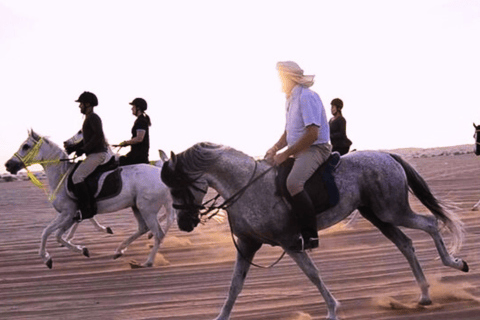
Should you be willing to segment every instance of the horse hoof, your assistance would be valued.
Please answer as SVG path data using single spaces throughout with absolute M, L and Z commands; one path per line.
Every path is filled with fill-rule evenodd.
M 463 267 L 461 271 L 465 272 L 469 272 L 469 268 L 468 264 L 464 261 L 463 262 Z
M 106 233 L 111 234 L 113 234 L 113 230 L 109 227 L 106 228 Z
M 50 259 L 46 262 L 46 266 L 50 269 L 52 269 L 53 265 L 53 263 L 52 259 Z
M 432 302 L 429 298 L 428 300 L 421 300 L 418 304 L 421 306 L 425 306 L 432 305 Z
M 83 255 L 87 257 L 90 257 L 88 248 L 83 248 L 82 251 Z
M 113 257 L 114 261 L 115 260 L 121 257 L 122 256 L 124 255 L 121 253 L 116 253 Z

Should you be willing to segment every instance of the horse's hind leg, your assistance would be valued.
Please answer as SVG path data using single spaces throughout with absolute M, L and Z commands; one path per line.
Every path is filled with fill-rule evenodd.
M 148 228 L 143 218 L 140 213 L 136 207 L 132 207 L 133 212 L 138 224 L 138 230 L 132 235 L 125 240 L 119 245 L 115 251 L 114 258 L 115 259 L 116 259 L 122 256 L 126 250 L 126 249 L 130 244 L 148 231 Z
M 424 275 L 423 271 L 417 258 L 415 252 L 411 239 L 406 236 L 399 228 L 389 223 L 382 222 L 369 208 L 360 208 L 361 214 L 382 232 L 388 239 L 392 241 L 406 258 L 421 289 L 421 296 L 419 304 L 424 305 L 432 304 L 429 293 L 429 285 Z
M 418 215 L 411 211 L 409 215 L 402 216 L 402 220 L 401 220 L 399 225 L 409 228 L 422 230 L 428 233 L 433 239 L 438 252 L 444 265 L 461 271 L 468 272 L 469 270 L 467 263 L 463 260 L 458 258 L 453 257 L 448 251 L 446 247 L 442 237 L 439 231 L 437 220 L 433 217 L 429 216 Z
M 162 230 L 158 221 L 157 216 L 157 212 L 154 210 L 150 210 L 142 213 L 143 218 L 148 228 L 149 228 L 153 235 L 154 240 L 154 244 L 148 257 L 146 261 L 143 266 L 149 267 L 153 266 L 157 252 L 158 252 L 160 245 L 164 238 L 165 234 Z
M 340 304 L 334 297 L 330 292 L 323 282 L 319 274 L 319 272 L 312 260 L 306 252 L 293 252 L 287 251 L 288 254 L 294 259 L 297 264 L 307 276 L 313 284 L 317 287 L 324 299 L 326 303 L 328 312 L 327 319 L 330 320 L 336 320 L 337 318 L 336 311 Z
M 228 320 L 236 300 L 238 296 L 243 288 L 244 282 L 250 267 L 250 264 L 255 254 L 261 246 L 261 244 L 254 242 L 249 242 L 239 239 L 237 245 L 238 245 L 235 266 L 228 295 L 227 299 L 226 299 L 219 315 L 215 320 Z

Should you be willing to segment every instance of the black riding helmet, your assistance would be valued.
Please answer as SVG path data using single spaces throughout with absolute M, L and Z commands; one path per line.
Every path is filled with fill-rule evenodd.
M 147 110 L 147 102 L 142 98 L 136 98 L 131 102 L 129 104 L 134 106 L 141 110 L 143 112 Z
M 91 93 L 92 92 L 84 91 L 75 102 L 84 103 L 84 104 L 89 102 L 90 106 L 94 107 L 98 105 L 98 100 L 95 94 Z

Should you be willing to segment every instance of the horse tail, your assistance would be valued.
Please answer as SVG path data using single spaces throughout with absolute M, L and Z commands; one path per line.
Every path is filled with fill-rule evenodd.
M 458 251 L 460 248 L 464 239 L 465 232 L 463 227 L 463 223 L 455 213 L 453 212 L 454 206 L 446 203 L 436 198 L 432 193 L 426 182 L 415 169 L 398 155 L 390 154 L 391 157 L 402 166 L 407 177 L 408 186 L 410 191 L 418 198 L 420 202 L 432 212 L 434 216 L 441 220 L 446 228 L 452 235 L 452 242 L 450 250 L 452 254 Z

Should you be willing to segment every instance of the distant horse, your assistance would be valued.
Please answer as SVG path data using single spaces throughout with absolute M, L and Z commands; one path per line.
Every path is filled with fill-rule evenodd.
M 288 249 L 301 232 L 288 207 L 276 191 L 274 170 L 263 161 L 257 162 L 251 157 L 231 148 L 208 143 L 199 143 L 178 155 L 173 153 L 162 169 L 162 179 L 170 189 L 177 212 L 177 222 L 180 230 L 191 232 L 199 222 L 200 211 L 206 206 L 202 202 L 208 187 L 214 188 L 227 203 L 216 207 L 227 208 L 229 222 L 232 231 L 237 237 L 237 254 L 234 272 L 228 296 L 219 315 L 215 320 L 225 320 L 229 318 L 236 299 L 241 291 L 252 260 L 263 243 L 282 247 L 295 261 L 312 282 L 316 285 L 326 302 L 329 320 L 337 319 L 336 312 L 339 304 L 324 284 L 314 263 L 306 252 L 293 252 Z M 453 252 L 459 249 L 464 235 L 461 221 L 435 198 L 424 180 L 412 167 L 398 156 L 386 153 L 357 151 L 342 157 L 334 175 L 341 199 L 337 205 L 317 215 L 318 229 L 325 229 L 341 221 L 356 209 L 394 243 L 406 258 L 421 289 L 420 305 L 431 304 L 428 284 L 415 253 L 411 240 L 400 230 L 399 226 L 423 230 L 432 237 L 444 265 L 466 272 L 468 268 L 467 263 L 451 255 L 445 246 L 438 225 L 439 220 L 452 234 Z M 408 188 L 435 216 L 419 215 L 413 212 L 408 201 Z
M 154 245 L 146 261 L 142 266 L 152 266 L 159 247 L 174 218 L 174 211 L 171 205 L 172 201 L 168 189 L 163 183 L 160 176 L 161 168 L 145 164 L 121 167 L 120 177 L 123 183 L 118 195 L 98 201 L 98 213 L 114 212 L 126 208 L 131 207 L 138 224 L 138 231 L 121 243 L 115 252 L 114 259 L 122 256 L 127 246 L 150 229 L 155 239 Z M 64 177 L 70 174 L 74 164 L 64 160 L 68 159 L 67 153 L 48 139 L 40 136 L 31 130 L 28 137 L 21 145 L 19 149 L 5 165 L 8 171 L 15 174 L 21 169 L 30 165 L 37 163 L 42 165 L 47 175 L 50 192 L 54 197 L 52 204 L 58 213 L 57 217 L 44 229 L 41 240 L 40 255 L 43 261 L 48 267 L 52 268 L 52 259 L 46 249 L 46 242 L 51 233 L 57 231 L 56 236 L 57 241 L 64 246 L 74 251 L 82 253 L 88 257 L 89 253 L 87 248 L 72 243 L 61 236 L 73 225 L 77 209 L 77 205 L 73 195 L 68 189 Z M 165 230 L 161 229 L 157 217 L 158 213 L 163 206 L 166 211 L 167 222 Z
M 474 122 L 473 125 L 475 129 L 474 137 L 475 141 L 475 146 L 474 151 L 475 155 L 479 156 L 480 154 L 480 133 L 479 135 L 480 130 L 480 126 L 477 126 Z M 474 211 L 478 211 L 480 208 L 480 199 L 472 208 L 471 210 Z

